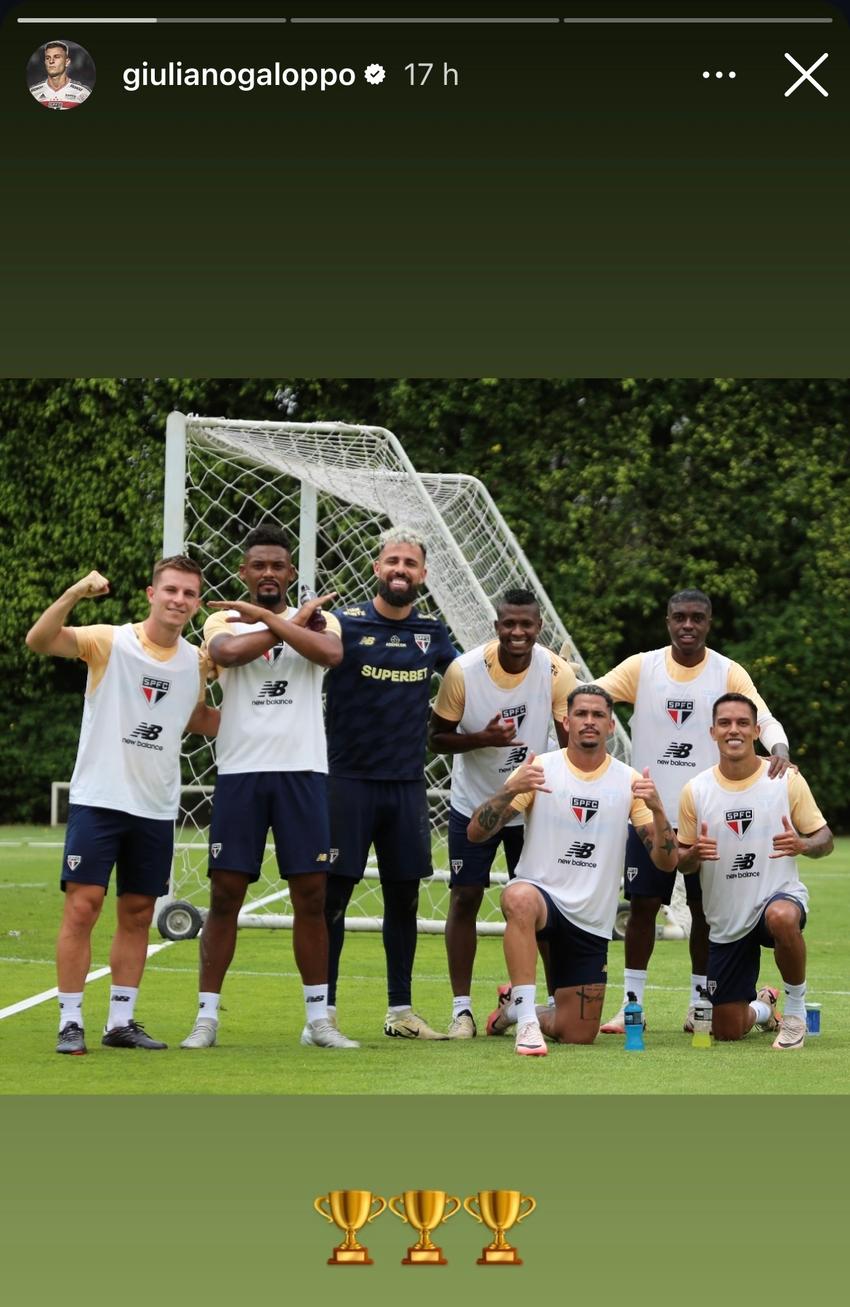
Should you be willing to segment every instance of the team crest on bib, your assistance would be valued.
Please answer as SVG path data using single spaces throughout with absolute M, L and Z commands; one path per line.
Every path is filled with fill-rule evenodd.
M 752 823 L 753 817 L 753 810 L 748 809 L 746 810 L 733 810 L 725 812 L 725 821 L 727 826 L 738 839 L 743 839 L 746 832 Z
M 711 980 L 707 982 L 707 988 L 708 992 L 712 997 L 715 993 L 717 988 L 717 981 Z
M 66 863 L 70 871 L 74 872 L 81 862 L 81 856 L 77 855 L 68 855 L 66 859 Z
M 334 863 L 338 859 L 339 853 L 339 848 L 330 848 L 328 857 L 330 863 Z
M 634 866 L 631 866 L 626 869 L 626 878 L 629 883 L 633 882 L 637 876 L 638 872 L 638 868 Z
M 210 846 L 210 851 L 211 855 L 215 860 L 219 855 L 222 848 L 222 843 L 215 843 Z
M 584 826 L 588 824 L 599 809 L 599 800 L 572 796 L 570 802 L 572 811 L 574 816 L 579 823 Z
M 263 652 L 262 656 L 267 662 L 272 663 L 276 661 L 283 651 L 284 647 L 284 643 L 278 643 L 270 649 Z
M 415 633 L 414 636 L 415 644 L 423 654 L 427 652 L 431 642 L 431 635 L 423 633 Z
M 461 871 L 463 867 L 463 859 L 455 859 L 451 861 L 451 869 L 453 874 L 458 875 Z
M 151 706 L 158 704 L 168 693 L 171 685 L 171 681 L 143 675 L 140 687 L 146 702 Z
M 668 699 L 666 703 L 666 709 L 674 725 L 679 729 L 690 717 L 693 713 L 694 709 L 694 700 Z
M 507 721 L 513 720 L 517 730 L 521 729 L 522 725 L 527 714 L 527 705 L 523 704 L 516 707 L 503 708 L 501 713 L 502 720 Z

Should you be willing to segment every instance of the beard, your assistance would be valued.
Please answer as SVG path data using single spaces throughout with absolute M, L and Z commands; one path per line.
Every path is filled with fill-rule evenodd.
M 263 591 L 257 593 L 255 601 L 258 606 L 269 610 L 273 610 L 280 605 L 283 597 L 280 587 L 276 585 L 275 589 L 267 588 Z
M 380 581 L 378 588 L 378 593 L 381 598 L 392 607 L 402 608 L 413 604 L 419 592 L 419 586 L 414 584 L 409 585 L 404 591 L 392 590 L 388 582 Z

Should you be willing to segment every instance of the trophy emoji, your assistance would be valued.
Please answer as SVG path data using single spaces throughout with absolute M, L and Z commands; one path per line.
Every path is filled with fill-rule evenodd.
M 536 1200 L 517 1191 L 498 1190 L 494 1191 L 482 1191 L 464 1200 L 464 1207 L 473 1218 L 487 1226 L 495 1235 L 493 1241 L 482 1250 L 482 1257 L 476 1260 L 478 1265 L 502 1264 L 521 1265 L 522 1261 L 514 1248 L 505 1240 L 505 1231 L 522 1221 L 536 1209 Z
M 345 1190 L 341 1191 L 331 1191 L 326 1195 L 319 1196 L 314 1201 L 314 1209 L 329 1221 L 345 1231 L 345 1238 L 341 1244 L 334 1248 L 332 1257 L 328 1259 L 328 1265 L 349 1264 L 373 1264 L 367 1249 L 357 1241 L 356 1232 L 383 1212 L 387 1205 L 385 1200 L 368 1191 Z M 377 1210 L 372 1211 L 374 1204 L 378 1204 Z
M 388 1207 L 395 1215 L 418 1231 L 419 1237 L 415 1245 L 408 1248 L 407 1258 L 402 1259 L 402 1265 L 446 1265 L 447 1261 L 440 1248 L 431 1241 L 431 1233 L 436 1227 L 456 1214 L 462 1205 L 459 1197 L 449 1196 L 443 1191 L 404 1191 L 402 1195 L 392 1196 L 388 1202 Z M 403 1211 L 398 1208 L 403 1203 Z

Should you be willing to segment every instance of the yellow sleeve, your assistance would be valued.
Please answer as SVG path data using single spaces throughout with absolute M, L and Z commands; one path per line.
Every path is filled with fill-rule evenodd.
M 334 635 L 340 639 L 342 638 L 341 625 L 337 617 L 332 612 L 323 612 L 326 622 L 326 633 Z
M 77 639 L 78 657 L 88 665 L 88 674 L 85 695 L 91 695 L 97 688 L 105 673 L 111 652 L 114 632 L 114 626 L 99 624 L 85 627 L 73 628 Z
M 601 677 L 595 679 L 594 683 L 607 691 L 616 702 L 635 703 L 638 688 L 642 654 L 638 653 L 626 659 Z
M 653 815 L 642 799 L 637 798 L 633 796 L 630 812 L 630 819 L 632 824 L 636 829 L 640 827 L 653 824 Z M 634 768 L 630 768 L 632 775 L 632 780 L 641 779 L 640 774 Z
M 208 646 L 218 634 L 233 634 L 233 626 L 227 620 L 227 613 L 222 610 L 211 614 L 204 623 L 203 634 L 204 643 Z
M 459 722 L 463 716 L 465 705 L 465 690 L 464 675 L 459 659 L 455 659 L 447 668 L 439 688 L 433 711 L 438 715 L 449 722 Z
M 691 784 L 689 781 L 684 787 L 679 799 L 679 811 L 678 836 L 682 843 L 690 846 L 697 842 L 697 834 L 696 815 Z
M 727 692 L 742 694 L 749 698 L 755 703 L 759 720 L 768 716 L 772 716 L 768 707 L 757 691 L 750 675 L 743 666 L 731 661 L 727 677 Z
M 514 796 L 509 806 L 512 809 L 517 812 L 528 811 L 533 804 L 536 793 L 535 791 L 529 791 L 522 794 Z
M 788 790 L 791 816 L 794 826 L 800 834 L 810 835 L 827 824 L 815 801 L 808 784 L 801 774 L 788 771 Z
M 570 664 L 556 655 L 551 651 L 547 650 L 553 664 L 552 689 L 552 709 L 554 721 L 562 722 L 567 712 L 567 697 L 579 682 Z

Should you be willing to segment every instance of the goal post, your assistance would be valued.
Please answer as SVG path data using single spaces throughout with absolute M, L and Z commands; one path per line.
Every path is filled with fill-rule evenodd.
M 308 423 L 236 420 L 172 413 L 167 420 L 163 539 L 164 553 L 189 552 L 203 568 L 205 598 L 232 599 L 245 536 L 262 521 L 273 521 L 291 536 L 300 581 L 321 593 L 336 591 L 340 604 L 364 603 L 374 595 L 373 561 L 380 532 L 390 526 L 408 525 L 427 541 L 429 574 L 417 606 L 443 618 L 457 647 L 465 651 L 492 638 L 496 601 L 507 588 L 526 588 L 538 595 L 543 619 L 541 643 L 558 651 L 566 641 L 583 677 L 591 674 L 521 547 L 485 487 L 475 477 L 452 474 L 418 474 L 396 435 L 381 427 L 329 422 Z M 447 836 L 450 759 L 435 754 L 425 764 L 436 875 L 421 885 L 420 929 L 442 931 L 448 905 Z M 208 801 L 181 808 L 170 897 L 204 908 L 208 895 L 206 871 Z M 289 925 L 288 892 L 279 879 L 271 847 L 239 924 Z M 375 868 L 371 867 L 349 904 L 347 925 L 379 926 L 382 902 Z M 183 785 L 209 788 L 215 778 L 212 746 L 192 736 L 183 755 Z M 503 928 L 497 894 L 505 876 L 503 862 L 497 860 L 494 886 L 485 896 L 478 922 L 482 934 Z M 618 722 L 612 752 L 626 760 L 630 753 L 628 735 Z M 190 634 L 200 640 L 201 619 Z

